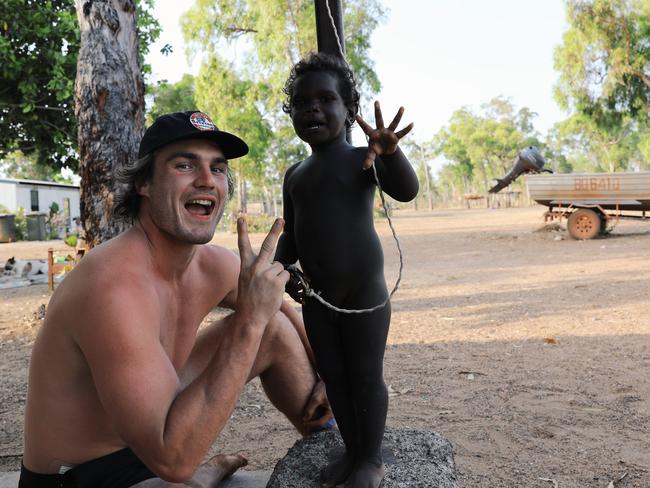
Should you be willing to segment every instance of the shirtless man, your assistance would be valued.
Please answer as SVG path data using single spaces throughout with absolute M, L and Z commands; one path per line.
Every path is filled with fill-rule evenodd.
M 199 466 L 229 418 L 245 383 L 258 375 L 271 401 L 304 435 L 332 420 L 322 382 L 317 380 L 310 360 L 311 354 L 299 314 L 281 300 L 288 275 L 281 264 L 272 262 L 276 242 L 284 223 L 278 218 L 261 246 L 259 257 L 252 252 L 244 219 L 238 219 L 238 243 L 241 259 L 226 249 L 208 245 L 229 195 L 228 159 L 243 156 L 249 149 L 240 138 L 217 129 L 207 116 L 198 111 L 163 115 L 147 130 L 141 142 L 138 162 L 121 174 L 127 186 L 118 204 L 118 213 L 133 217 L 133 228 L 92 250 L 58 287 L 49 304 L 47 316 L 34 345 L 30 367 L 20 487 L 47 486 L 101 487 L 156 486 L 211 486 L 247 462 L 240 456 L 220 456 Z M 234 313 L 196 333 L 203 318 L 217 305 L 233 308 Z

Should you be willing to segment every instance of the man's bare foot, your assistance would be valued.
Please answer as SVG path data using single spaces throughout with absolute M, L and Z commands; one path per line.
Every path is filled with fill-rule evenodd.
M 326 488 L 334 487 L 344 482 L 350 474 L 354 465 L 354 459 L 349 456 L 346 452 L 339 453 L 332 457 L 332 460 L 321 470 L 320 475 L 321 487 Z
M 192 481 L 202 488 L 212 488 L 217 486 L 220 481 L 227 477 L 232 475 L 238 469 L 247 465 L 247 459 L 238 454 L 232 455 L 220 454 L 213 457 L 198 468 L 192 479 Z M 194 483 L 189 486 L 195 486 Z
M 216 488 L 220 481 L 231 475 L 238 469 L 247 465 L 247 459 L 240 455 L 228 455 L 220 454 L 212 458 L 198 468 L 191 480 L 185 483 L 172 483 L 156 478 L 149 479 L 136 484 L 131 488 Z
M 378 488 L 380 485 L 385 473 L 383 462 L 379 461 L 379 464 L 369 461 L 363 461 L 355 466 L 349 477 L 347 479 L 344 486 L 346 488 Z

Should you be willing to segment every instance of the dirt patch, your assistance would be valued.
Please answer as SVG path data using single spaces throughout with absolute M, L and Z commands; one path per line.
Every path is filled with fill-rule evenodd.
M 606 237 L 589 241 L 574 241 L 559 228 L 542 229 L 542 207 L 527 209 L 442 211 L 398 214 L 395 223 L 405 254 L 404 284 L 393 300 L 393 316 L 384 370 L 391 393 L 389 428 L 433 429 L 452 442 L 462 487 L 553 487 L 552 479 L 562 488 L 603 487 L 627 474 L 617 487 L 650 487 L 650 296 L 650 222 L 622 222 Z M 0 372 L 4 380 L 0 386 L 0 469 L 18 469 L 22 450 L 22 420 L 29 350 L 39 323 L 37 309 L 49 299 L 45 285 L 0 291 Z M 246 452 L 252 469 L 270 469 L 298 437 L 293 430 L 269 404 L 257 382 L 249 385 L 212 452 Z M 44 258 L 48 243 L 30 244 L 26 250 L 23 244 L 0 244 L 0 262 L 9 257 Z M 376 223 L 384 244 L 388 285 L 395 281 L 398 261 L 386 222 Z M 218 233 L 214 241 L 235 250 L 236 236 Z M 261 235 L 253 240 L 259 246 Z

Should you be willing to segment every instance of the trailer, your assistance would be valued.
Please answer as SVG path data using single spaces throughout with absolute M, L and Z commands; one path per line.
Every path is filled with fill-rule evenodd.
M 591 239 L 610 230 L 619 220 L 626 219 L 646 220 L 646 212 L 650 211 L 650 171 L 643 172 L 550 174 L 526 174 L 525 179 L 531 200 L 549 208 L 544 215 L 546 221 L 567 219 L 567 230 L 571 237 L 581 240 Z

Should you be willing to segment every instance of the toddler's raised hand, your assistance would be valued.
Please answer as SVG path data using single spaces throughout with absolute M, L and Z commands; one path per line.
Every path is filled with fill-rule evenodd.
M 411 131 L 414 125 L 412 122 L 399 131 L 395 131 L 403 115 L 404 110 L 401 106 L 396 115 L 388 127 L 384 127 L 384 122 L 379 102 L 375 100 L 375 119 L 377 127 L 373 128 L 358 115 L 355 118 L 364 132 L 368 137 L 368 152 L 363 162 L 363 170 L 371 168 L 375 160 L 376 156 L 384 154 L 390 155 L 396 151 L 399 140 Z

